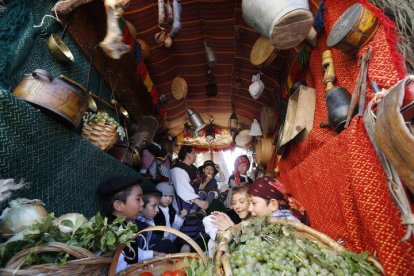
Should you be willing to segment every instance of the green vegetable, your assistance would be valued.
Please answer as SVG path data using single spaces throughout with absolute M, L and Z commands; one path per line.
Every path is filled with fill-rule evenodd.
M 187 258 L 184 259 L 184 263 L 186 266 L 186 275 L 189 276 L 213 276 L 214 266 L 211 259 L 209 259 L 209 261 L 206 266 L 201 259 L 197 260 L 193 258 L 190 262 Z
M 65 233 L 59 230 L 59 225 L 54 222 L 55 218 L 52 213 L 39 222 L 34 224 L 23 232 L 24 236 L 23 240 L 14 241 L 6 243 L 0 244 L 0 265 L 4 266 L 11 257 L 23 249 L 40 245 L 49 242 L 59 242 L 74 246 L 82 247 L 94 252 L 98 255 L 105 252 L 115 250 L 119 244 L 128 244 L 132 239 L 134 234 L 137 230 L 136 224 L 132 224 L 125 225 L 123 217 L 118 217 L 110 225 L 106 219 L 98 213 L 82 225 L 78 225 L 79 220 L 75 221 L 75 225 L 73 225 L 73 231 Z M 71 257 L 66 253 L 47 252 L 49 253 L 29 254 L 24 265 L 29 265 L 45 263 L 54 263 L 64 265 Z

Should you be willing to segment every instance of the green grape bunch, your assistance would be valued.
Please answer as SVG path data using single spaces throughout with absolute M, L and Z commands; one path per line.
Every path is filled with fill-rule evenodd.
M 358 254 L 348 251 L 338 254 L 331 250 L 324 248 L 320 248 L 317 243 L 295 235 L 293 231 L 286 226 L 274 225 L 267 225 L 258 232 L 245 231 L 244 235 L 234 239 L 226 256 L 229 260 L 234 275 L 242 276 L 253 275 L 265 276 L 270 275 L 281 275 L 285 276 L 294 275 L 302 276 L 309 275 L 351 276 L 366 275 L 380 275 L 379 271 L 367 261 L 368 254 L 364 253 Z

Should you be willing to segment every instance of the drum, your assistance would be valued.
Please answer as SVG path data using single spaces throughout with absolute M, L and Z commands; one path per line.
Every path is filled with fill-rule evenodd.
M 275 58 L 277 54 L 276 52 L 276 48 L 272 45 L 272 43 L 268 38 L 264 37 L 260 37 L 255 43 L 252 48 L 250 55 L 250 60 L 251 64 L 256 65 L 254 66 L 262 67 L 267 65 L 271 63 Z
M 275 151 L 275 147 L 271 138 L 263 138 L 257 143 L 256 148 L 256 159 L 257 163 L 264 166 L 270 161 L 272 156 Z
M 262 130 L 265 135 L 269 135 L 273 133 L 276 128 L 278 120 L 278 113 L 275 108 L 272 107 L 268 105 L 263 105 L 261 109 L 260 118 L 260 119 Z
M 374 35 L 377 29 L 377 19 L 373 13 L 361 4 L 358 3 L 353 5 L 344 12 L 334 25 L 327 39 L 327 46 L 335 48 L 349 55 L 353 55 L 360 49 L 369 42 Z
M 171 87 L 172 94 L 175 99 L 178 100 L 185 99 L 187 92 L 188 89 L 187 84 L 184 78 L 180 77 L 176 77 L 172 82 Z
M 235 137 L 235 142 L 238 147 L 245 147 L 250 144 L 251 140 L 252 140 L 252 136 L 249 135 L 249 131 L 247 128 L 246 130 L 239 131 L 241 132 Z
M 283 0 L 275 0 L 271 1 L 267 0 L 242 0 L 242 11 L 243 17 L 247 24 L 250 26 L 263 36 L 271 40 L 273 45 L 279 50 L 288 49 L 297 45 L 305 39 L 313 23 L 313 16 L 309 9 L 309 5 L 307 0 L 291 0 L 287 1 Z

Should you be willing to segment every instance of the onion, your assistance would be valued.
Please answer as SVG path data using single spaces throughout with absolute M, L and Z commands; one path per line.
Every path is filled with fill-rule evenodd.
M 54 220 L 54 224 L 58 226 L 59 230 L 63 233 L 69 233 L 74 232 L 81 226 L 88 221 L 84 215 L 77 213 L 67 213 L 69 214 L 65 214 Z
M 18 199 L 10 201 L 9 205 L 10 207 L 4 210 L 1 216 L 0 227 L 0 231 L 5 235 L 14 234 L 19 232 L 25 229 L 34 223 L 39 221 L 48 215 L 48 213 L 44 207 L 44 203 L 40 200 L 36 199 L 32 200 L 23 198 L 18 198 Z

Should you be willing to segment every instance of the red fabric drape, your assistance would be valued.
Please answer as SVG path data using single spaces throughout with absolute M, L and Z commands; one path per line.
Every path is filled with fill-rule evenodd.
M 414 275 L 414 238 L 407 242 L 400 242 L 405 233 L 405 228 L 401 221 L 401 215 L 389 194 L 384 173 L 378 159 L 366 133 L 363 120 L 355 117 L 349 128 L 338 135 L 332 130 L 319 128 L 319 123 L 327 120 L 327 111 L 324 98 L 325 92 L 321 62 L 321 54 L 326 48 L 326 34 L 322 34 L 318 40 L 318 48 L 311 53 L 309 83 L 315 83 L 317 94 L 314 128 L 308 138 L 302 142 L 289 145 L 285 150 L 285 155 L 280 163 L 280 179 L 286 184 L 288 191 L 305 206 L 309 214 L 312 227 L 336 239 L 342 238 L 345 242 L 344 247 L 358 252 L 367 250 L 372 254 L 376 254 L 384 267 L 387 275 Z M 352 93 L 358 73 L 358 58 L 365 53 L 368 45 L 373 46 L 374 52 L 368 68 L 368 83 L 373 79 L 382 87 L 389 88 L 406 74 L 402 56 L 397 51 L 396 44 L 395 25 L 376 8 L 375 12 L 379 18 L 379 28 L 373 39 L 352 58 L 334 49 L 332 50 L 337 81 L 335 85 L 345 87 Z M 336 21 L 345 10 L 356 1 L 344 0 L 346 1 L 326 1 L 325 23 L 328 34 Z M 367 101 L 372 98 L 372 90 L 368 86 Z M 360 3 L 367 4 L 367 0 Z

